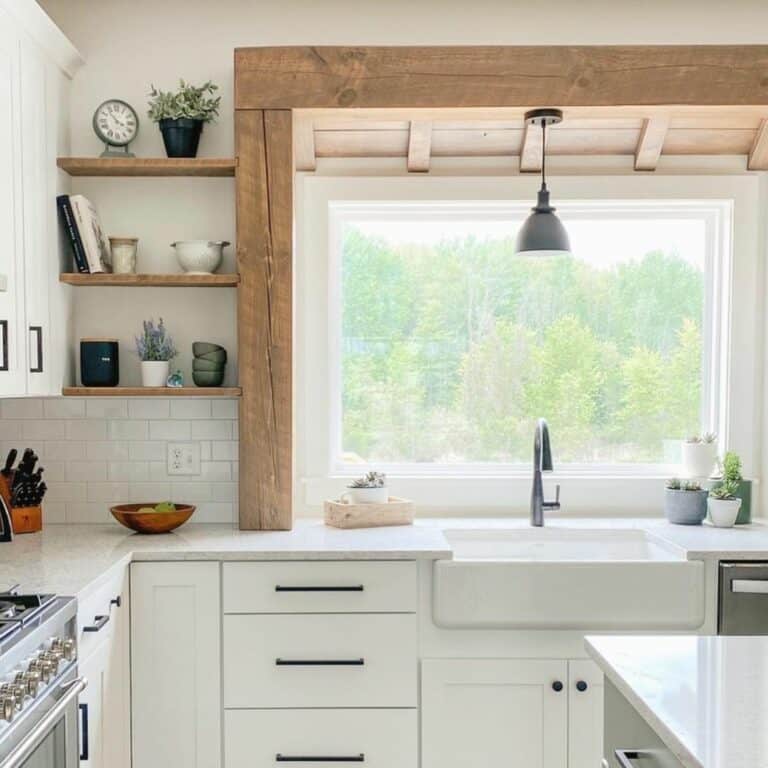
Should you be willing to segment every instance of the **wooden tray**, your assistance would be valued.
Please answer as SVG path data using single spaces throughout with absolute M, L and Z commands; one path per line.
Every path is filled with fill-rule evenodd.
M 388 503 L 380 504 L 371 503 L 365 504 L 354 504 L 337 500 L 326 500 L 324 504 L 324 519 L 326 525 L 346 529 L 373 527 L 408 525 L 412 524 L 414 519 L 414 510 L 412 501 L 396 497 L 389 497 Z

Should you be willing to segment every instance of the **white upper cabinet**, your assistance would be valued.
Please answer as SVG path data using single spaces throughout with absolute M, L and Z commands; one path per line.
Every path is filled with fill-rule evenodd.
M 66 190 L 56 167 L 56 155 L 68 153 L 66 121 L 69 81 L 80 60 L 79 54 L 33 0 L 0 0 L 0 397 L 58 394 L 66 374 L 67 358 L 65 339 L 68 295 L 58 281 L 61 263 L 55 197 Z

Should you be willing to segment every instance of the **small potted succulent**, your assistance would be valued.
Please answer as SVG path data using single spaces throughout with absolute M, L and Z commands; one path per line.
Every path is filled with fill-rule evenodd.
M 671 523 L 683 525 L 700 525 L 706 517 L 707 509 L 707 491 L 702 489 L 698 481 L 688 480 L 684 481 L 674 478 L 667 481 L 665 493 L 665 515 Z
M 682 456 L 684 473 L 687 478 L 708 478 L 715 469 L 717 460 L 717 435 L 709 432 L 699 436 L 691 436 L 682 443 Z
M 740 457 L 734 451 L 727 451 L 723 457 L 721 464 L 721 473 L 722 479 L 712 486 L 714 490 L 724 483 L 730 483 L 734 490 L 734 496 L 742 501 L 736 521 L 737 525 L 751 523 L 751 508 L 752 482 L 743 478 L 742 471 L 742 463 Z
M 168 334 L 161 317 L 158 326 L 154 325 L 153 319 L 143 322 L 143 334 L 135 339 L 137 352 L 141 362 L 142 385 L 146 387 L 166 387 L 169 375 L 170 361 L 178 354 L 172 339 Z
M 168 157 L 196 157 L 201 133 L 205 123 L 214 121 L 219 112 L 220 96 L 213 96 L 219 87 L 209 81 L 200 86 L 194 86 L 181 79 L 177 92 L 163 91 L 151 86 L 148 115 L 160 128 Z
M 370 471 L 364 476 L 354 480 L 347 486 L 348 490 L 342 496 L 342 500 L 349 500 L 349 502 L 355 504 L 376 503 L 380 504 L 387 503 L 389 499 L 388 489 L 386 483 L 386 475 L 380 472 Z
M 730 480 L 725 480 L 716 487 L 709 490 L 708 505 L 710 520 L 715 527 L 731 527 L 735 524 L 741 505 L 741 499 L 736 496 L 738 484 Z

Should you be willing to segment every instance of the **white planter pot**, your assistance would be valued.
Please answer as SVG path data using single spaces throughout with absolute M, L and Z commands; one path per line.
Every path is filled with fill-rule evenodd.
M 170 361 L 141 361 L 142 385 L 146 387 L 163 387 L 167 386 L 167 380 L 169 375 Z
M 341 496 L 342 500 L 354 504 L 365 504 L 369 503 L 380 504 L 388 503 L 389 495 L 387 487 L 377 487 L 375 488 L 350 488 Z
M 717 456 L 717 447 L 715 443 L 695 443 L 683 442 L 682 449 L 683 475 L 688 478 L 709 478 L 715 469 Z
M 710 520 L 714 526 L 724 528 L 731 527 L 735 524 L 741 505 L 741 499 L 720 499 L 708 498 L 708 505 Z

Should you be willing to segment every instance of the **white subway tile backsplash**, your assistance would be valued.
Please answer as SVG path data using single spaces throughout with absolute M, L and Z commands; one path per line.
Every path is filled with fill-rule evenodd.
M 170 413 L 169 401 L 167 399 L 151 398 L 145 399 L 132 399 L 128 401 L 128 414 L 131 419 L 164 419 L 169 417 Z
M 113 420 L 108 421 L 108 434 L 110 440 L 136 440 L 140 441 L 148 439 L 149 430 L 147 421 Z
M 158 398 L 94 398 L 17 399 L 0 401 L 0 452 L 4 455 L 12 448 L 22 449 L 29 446 L 38 452 L 49 489 L 44 504 L 45 523 L 115 523 L 108 508 L 112 503 L 138 502 L 155 503 L 167 499 L 192 503 L 199 507 L 193 521 L 231 523 L 236 519 L 238 488 L 237 400 Z M 193 476 L 167 475 L 167 445 L 169 441 L 194 441 L 200 446 L 201 474 Z
M 131 444 L 125 441 L 111 440 L 105 440 L 103 441 L 95 441 L 86 443 L 86 453 L 89 460 L 117 461 L 129 459 L 129 450 Z
M 120 462 L 110 462 L 107 466 L 108 479 L 118 481 L 122 480 L 131 481 L 149 481 L 149 463 L 138 461 L 122 461 Z
M 11 399 L 3 400 L 0 404 L 0 411 L 3 419 L 40 419 L 44 417 L 43 400 L 39 399 L 21 398 L 23 399 Z
M 189 440 L 191 435 L 190 422 L 186 421 L 159 420 L 149 422 L 149 435 L 151 440 Z
M 86 415 L 86 404 L 84 399 L 80 398 L 51 398 L 43 401 L 43 409 L 45 418 L 50 419 L 55 419 L 84 418 Z
M 211 419 L 211 401 L 206 399 L 177 399 L 170 402 L 170 417 L 181 419 Z
M 86 414 L 88 418 L 128 418 L 128 403 L 126 399 L 109 397 L 103 398 L 88 398 L 86 402 Z
M 70 462 L 66 464 L 66 479 L 69 481 L 98 482 L 107 480 L 107 467 L 106 462 L 81 461 L 79 462 Z
M 238 419 L 238 400 L 212 400 L 212 417 L 216 419 Z
M 233 422 L 229 420 L 206 420 L 208 421 L 192 422 L 191 427 L 191 439 L 232 440 Z
M 84 419 L 80 420 L 70 420 L 66 422 L 66 435 L 67 439 L 76 440 L 106 440 L 107 436 L 107 421 L 100 419 Z

